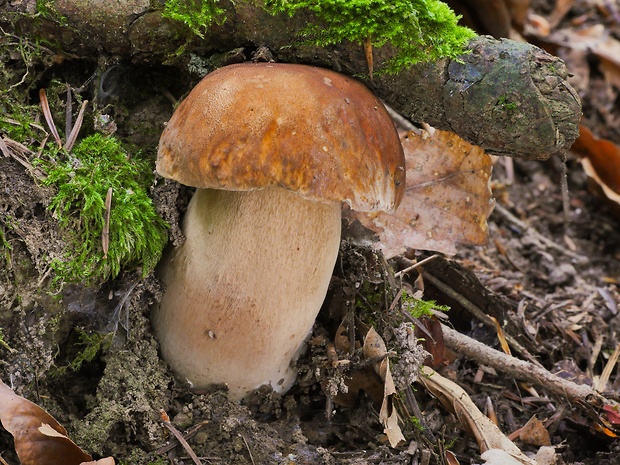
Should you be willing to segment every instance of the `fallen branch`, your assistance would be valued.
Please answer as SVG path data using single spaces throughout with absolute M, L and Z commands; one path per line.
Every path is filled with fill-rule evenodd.
M 474 360 L 482 364 L 487 365 L 501 372 L 509 374 L 514 378 L 540 386 L 552 393 L 567 400 L 572 403 L 581 404 L 595 400 L 602 404 L 609 404 L 613 402 L 605 398 L 598 392 L 588 385 L 581 385 L 565 379 L 551 373 L 542 367 L 516 358 L 494 349 L 447 326 L 442 325 L 444 344 L 456 353 Z
M 170 63 L 170 57 L 178 57 L 173 65 L 187 71 L 190 54 L 200 57 L 219 55 L 219 65 L 252 58 L 245 51 L 265 46 L 277 60 L 318 65 L 361 78 L 394 109 L 414 122 L 426 122 L 439 129 L 449 130 L 490 153 L 533 159 L 544 159 L 567 150 L 578 135 L 577 125 L 581 111 L 580 100 L 567 81 L 568 71 L 561 60 L 528 43 L 479 37 L 470 42 L 467 53 L 456 60 L 443 59 L 433 63 L 413 66 L 395 75 L 375 74 L 372 80 L 368 77 L 368 65 L 363 45 L 349 42 L 326 47 L 319 47 L 303 43 L 302 31 L 309 24 L 315 24 L 318 20 L 310 13 L 299 13 L 292 17 L 268 14 L 260 2 L 221 0 L 220 5 L 227 11 L 224 25 L 213 25 L 200 39 L 181 24 L 162 17 L 161 11 L 153 10 L 150 2 L 116 2 L 113 7 L 107 2 L 69 0 L 57 3 L 43 15 L 29 11 L 31 2 L 5 2 L 0 7 L 0 26 L 12 27 L 20 38 L 36 37 L 51 44 L 59 44 L 57 37 L 63 37 L 62 48 L 53 51 L 61 56 L 93 60 L 98 56 L 129 60 L 133 63 Z M 394 55 L 394 48 L 385 46 L 373 48 L 375 71 Z M 223 52 L 238 51 L 232 56 Z

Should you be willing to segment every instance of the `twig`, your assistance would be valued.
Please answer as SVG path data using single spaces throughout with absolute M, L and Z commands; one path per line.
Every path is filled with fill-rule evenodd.
M 438 255 L 440 254 L 435 254 L 433 255 L 428 257 L 408 267 L 403 270 L 399 271 L 394 274 L 394 277 L 398 278 L 412 270 L 440 256 Z
M 501 372 L 508 373 L 518 379 L 526 381 L 543 387 L 556 395 L 567 398 L 570 402 L 585 402 L 589 395 L 605 404 L 610 404 L 609 400 L 603 397 L 596 391 L 589 386 L 576 384 L 551 373 L 543 367 L 531 363 L 500 352 L 447 326 L 442 325 L 444 344 L 455 352 L 489 366 Z
M 164 410 L 160 410 L 160 418 L 165 427 L 171 432 L 183 447 L 192 459 L 196 465 L 202 465 L 201 461 L 192 449 L 183 436 L 174 426 L 170 421 L 168 416 Z
M 412 323 L 420 330 L 425 333 L 425 334 L 429 339 L 431 342 L 436 343 L 435 339 L 433 337 L 430 332 L 422 322 L 417 318 L 412 315 L 405 309 L 401 309 L 401 314 L 406 318 Z
M 603 370 L 601 375 L 598 380 L 594 384 L 594 388 L 600 391 L 603 391 L 607 383 L 612 372 L 618 361 L 620 354 L 620 343 L 619 343 L 610 357 Z
M 37 283 L 37 287 L 40 288 L 42 287 L 43 283 L 49 276 L 52 270 L 52 268 L 51 264 L 48 264 L 46 271 L 42 274 L 38 282 Z
M 565 246 L 559 245 L 538 232 L 532 227 L 521 221 L 500 204 L 496 203 L 494 212 L 495 211 L 502 215 L 506 219 L 514 224 L 524 231 L 527 231 L 537 238 L 542 243 L 548 247 L 560 252 L 572 258 L 579 264 L 584 264 L 588 262 L 588 258 L 582 255 L 573 252 Z
M 241 438 L 242 438 L 245 445 L 248 451 L 252 464 L 255 465 L 255 461 L 254 460 L 248 443 L 244 435 L 242 434 L 241 433 Z
M 433 443 L 437 440 L 436 439 L 426 422 L 420 408 L 414 395 L 413 390 L 410 385 L 407 385 L 405 389 L 405 402 L 409 409 L 412 413 L 418 420 L 422 428 L 421 429 L 422 434 L 430 441 Z
M 187 440 L 194 436 L 201 428 L 209 423 L 209 422 L 205 420 L 191 427 L 186 433 L 183 437 Z M 171 441 L 171 442 L 159 448 L 155 451 L 157 454 L 162 455 L 178 446 L 180 443 L 177 441 Z

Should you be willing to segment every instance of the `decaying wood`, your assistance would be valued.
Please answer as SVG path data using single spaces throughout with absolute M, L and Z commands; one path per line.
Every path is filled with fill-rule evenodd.
M 581 111 L 579 99 L 567 81 L 568 73 L 562 61 L 529 44 L 483 37 L 476 38 L 468 45 L 469 53 L 456 60 L 441 60 L 435 63 L 414 66 L 395 75 L 376 74 L 381 65 L 395 53 L 389 46 L 374 49 L 374 79 L 368 79 L 368 67 L 363 45 L 345 42 L 328 48 L 301 44 L 300 33 L 303 27 L 317 21 L 310 15 L 272 16 L 256 1 L 219 2 L 227 11 L 225 24 L 212 26 L 200 40 L 182 25 L 163 18 L 160 10 L 154 10 L 148 0 L 129 0 L 111 3 L 94 0 L 57 0 L 48 2 L 45 14 L 37 14 L 35 1 L 5 2 L 0 7 L 0 26 L 22 38 L 45 42 L 57 59 L 72 58 L 100 59 L 111 64 L 120 60 L 152 64 L 171 63 L 175 66 L 186 67 L 190 53 L 200 57 L 219 55 L 219 64 L 251 58 L 248 54 L 260 47 L 267 47 L 278 61 L 305 63 L 327 67 L 362 79 L 393 108 L 413 121 L 429 123 L 438 128 L 452 131 L 490 153 L 533 159 L 544 159 L 567 150 L 578 135 L 577 124 Z

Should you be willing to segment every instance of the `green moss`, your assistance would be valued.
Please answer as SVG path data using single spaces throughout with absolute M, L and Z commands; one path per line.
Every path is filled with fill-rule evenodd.
M 219 0 L 166 0 L 162 16 L 178 21 L 184 24 L 195 34 L 203 39 L 204 34 L 213 23 L 222 25 L 225 21 L 225 10 L 218 6 Z
M 113 333 L 105 333 L 105 334 L 94 332 L 90 333 L 80 328 L 76 328 L 79 341 L 77 345 L 83 347 L 68 365 L 62 366 L 50 371 L 51 376 L 63 376 L 69 371 L 78 372 L 84 363 L 93 361 L 100 352 L 109 349 L 112 342 Z
M 67 17 L 58 13 L 56 6 L 53 1 L 47 0 L 36 0 L 36 8 L 37 14 L 46 19 L 57 22 L 61 25 L 65 27 L 69 25 Z
M 42 162 L 49 174 L 44 184 L 56 186 L 57 192 L 49 207 L 59 224 L 73 235 L 73 240 L 62 258 L 53 260 L 52 266 L 56 274 L 55 283 L 60 286 L 65 282 L 81 282 L 91 284 L 116 277 L 123 267 L 142 267 L 142 274 L 146 275 L 154 268 L 167 241 L 166 224 L 157 214 L 147 191 L 152 181 L 152 170 L 148 162 L 138 157 L 131 157 L 116 138 L 95 134 L 84 139 L 74 148 L 70 156 L 51 149 L 47 151 L 52 160 Z M 113 192 L 109 223 L 109 250 L 106 259 L 102 245 L 102 237 L 105 221 L 105 200 L 109 187 Z
M 517 104 L 513 102 L 510 102 L 506 96 L 501 96 L 497 102 L 497 106 L 501 107 L 506 110 L 516 110 L 517 108 Z
M 0 110 L 4 116 L 0 116 L 0 133 L 4 134 L 9 138 L 16 141 L 27 141 L 34 140 L 37 135 L 35 130 L 36 126 L 34 122 L 34 116 L 37 111 L 37 107 L 28 105 L 22 105 L 7 97 L 5 98 L 0 98 Z M 39 136 L 43 132 L 39 130 Z
M 421 421 L 418 417 L 411 415 L 410 417 L 409 415 L 409 420 L 414 429 L 418 431 L 418 432 L 422 432 L 426 429 L 425 428 Z
M 347 40 L 360 44 L 370 40 L 373 46 L 393 45 L 397 51 L 396 55 L 387 63 L 382 71 L 395 73 L 418 62 L 431 62 L 443 57 L 454 58 L 463 53 L 463 48 L 469 39 L 475 36 L 474 32 L 457 24 L 459 19 L 447 5 L 437 0 L 301 0 L 297 1 L 277 0 L 266 0 L 265 5 L 272 14 L 285 13 L 292 16 L 300 10 L 307 10 L 315 14 L 320 24 L 309 25 L 303 32 L 307 40 L 321 46 L 335 44 Z
M 436 310 L 442 312 L 446 312 L 450 310 L 450 307 L 443 305 L 439 305 L 433 300 L 424 300 L 413 297 L 404 290 L 402 292 L 402 302 L 403 308 L 407 310 L 413 317 L 418 318 L 426 316 L 432 316 Z

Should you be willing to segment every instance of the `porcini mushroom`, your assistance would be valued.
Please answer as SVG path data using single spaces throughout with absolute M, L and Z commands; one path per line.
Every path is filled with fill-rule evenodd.
M 152 322 L 161 346 L 161 354 L 178 377 L 198 389 L 214 384 L 227 384 L 231 398 L 240 399 L 261 385 L 270 385 L 277 392 L 286 392 L 297 377 L 293 364 L 313 324 L 325 297 L 339 249 L 342 201 L 360 211 L 395 210 L 402 197 L 405 183 L 404 156 L 394 125 L 380 101 L 360 82 L 329 70 L 301 65 L 265 63 L 248 63 L 223 67 L 206 76 L 177 108 L 161 136 L 156 169 L 161 175 L 197 189 L 190 202 L 182 224 L 186 242 L 171 252 L 159 268 L 166 289 L 160 304 L 153 309 Z

